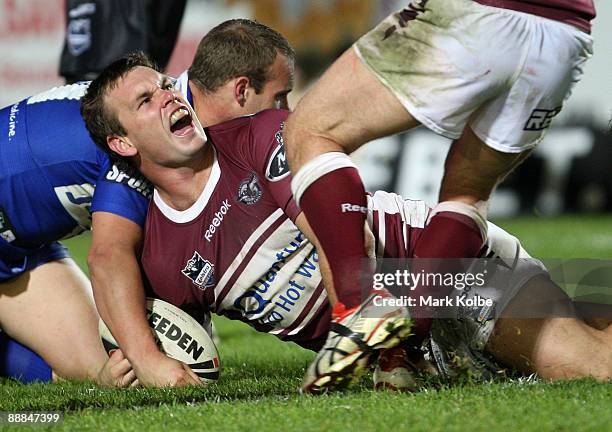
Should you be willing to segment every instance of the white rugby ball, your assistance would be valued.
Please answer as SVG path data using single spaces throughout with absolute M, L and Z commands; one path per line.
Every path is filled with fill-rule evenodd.
M 160 349 L 170 357 L 185 363 L 199 376 L 201 381 L 205 383 L 217 382 L 219 376 L 219 356 L 215 345 L 210 336 L 202 326 L 191 316 L 177 307 L 160 299 L 147 298 L 146 305 L 148 321 Z M 107 352 L 119 346 L 104 322 L 101 318 L 99 324 L 99 331 L 104 346 Z

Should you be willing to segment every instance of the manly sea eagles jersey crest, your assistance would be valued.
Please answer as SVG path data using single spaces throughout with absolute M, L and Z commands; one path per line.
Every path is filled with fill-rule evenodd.
M 252 173 L 250 177 L 242 181 L 239 186 L 238 190 L 237 201 L 243 203 L 247 205 L 253 205 L 259 201 L 262 195 L 262 190 L 258 182 L 257 174 Z

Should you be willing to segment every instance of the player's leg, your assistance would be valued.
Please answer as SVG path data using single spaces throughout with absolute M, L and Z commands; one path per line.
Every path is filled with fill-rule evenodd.
M 412 127 L 418 124 L 397 99 L 370 71 L 351 48 L 342 55 L 321 78 L 301 101 L 293 114 L 289 117 L 285 131 L 287 152 L 294 178 L 292 184 L 294 195 L 298 201 L 319 241 L 332 270 L 334 287 L 339 301 L 350 308 L 359 305 L 361 298 L 355 269 L 365 257 L 363 229 L 366 205 L 365 190 L 356 167 L 347 155 L 367 141 Z M 343 278 L 351 275 L 356 278 Z
M 89 281 L 75 263 L 70 258 L 45 263 L 14 278 L 0 284 L 0 325 L 6 333 L 16 340 L 30 348 L 42 357 L 60 377 L 80 379 L 95 378 L 108 358 L 101 344 L 98 329 L 98 315 L 94 304 Z
M 484 143 L 468 126 L 464 131 L 461 137 L 453 142 L 447 156 L 445 163 L 445 172 L 442 182 L 440 193 L 440 202 L 452 200 L 477 207 L 486 205 L 495 186 L 521 161 L 525 158 L 529 151 L 514 153 L 504 153 L 491 148 Z
M 439 373 L 451 380 L 467 370 L 472 377 L 492 378 L 499 375 L 502 370 L 509 367 L 528 374 L 535 372 L 548 379 L 565 379 L 575 377 L 593 376 L 601 380 L 610 379 L 612 371 L 612 327 L 608 326 L 610 309 L 605 308 L 589 311 L 594 316 L 600 317 L 598 329 L 587 325 L 578 316 L 573 304 L 566 294 L 550 280 L 542 264 L 530 257 L 517 239 L 493 224 L 488 223 L 488 239 L 483 256 L 493 256 L 483 287 L 473 286 L 469 292 L 465 291 L 468 301 L 477 297 L 492 301 L 492 306 L 457 308 L 455 318 L 434 320 L 429 347 L 431 358 L 435 360 Z M 389 365 L 400 369 L 409 379 L 413 367 L 408 360 L 402 368 L 396 360 Z M 395 387 L 414 388 L 414 380 L 404 379 L 403 383 L 392 382 Z M 385 385 L 387 377 L 381 375 L 378 384 Z M 501 319 L 496 311 L 502 311 Z
M 543 378 L 552 380 L 591 377 L 604 381 L 612 379 L 612 331 L 609 327 L 603 331 L 595 329 L 578 318 L 569 298 L 551 280 L 544 276 L 532 279 L 508 306 L 497 323 L 487 345 L 487 351 L 493 355 L 500 361 L 527 374 L 535 372 Z M 524 316 L 534 309 L 534 303 L 539 304 L 536 317 L 528 318 Z
M 488 61 L 494 51 L 481 35 L 465 32 L 465 28 L 479 28 L 483 18 L 471 10 L 476 2 L 447 2 L 432 0 L 423 7 L 412 3 L 407 9 L 390 16 L 355 44 L 354 48 L 337 61 L 299 105 L 288 121 L 286 132 L 288 157 L 294 176 L 292 184 L 294 194 L 318 237 L 329 262 L 338 299 L 349 307 L 357 305 L 359 292 L 354 265 L 364 258 L 362 225 L 364 204 L 362 183 L 354 167 L 342 152 L 348 152 L 370 139 L 422 123 L 434 131 L 450 138 L 457 139 L 475 110 L 504 86 L 522 54 L 520 48 L 508 47 L 512 52 L 493 64 Z M 416 255 L 423 258 L 445 258 L 475 256 L 483 242 L 484 220 L 477 209 L 465 203 L 456 203 L 439 208 L 429 227 L 429 241 L 423 242 Z M 416 322 L 421 334 L 426 334 L 429 320 L 423 319 Z M 453 233 L 452 242 L 446 233 Z M 496 29 L 497 33 L 509 31 Z
M 419 125 L 397 98 L 372 72 L 359 57 L 355 47 L 351 47 L 338 58 L 301 100 L 289 119 L 286 130 L 287 139 L 292 142 L 287 148 L 292 164 L 292 171 L 299 171 L 305 163 L 324 153 L 333 152 L 351 153 L 365 143 L 384 135 L 389 135 Z
M 524 159 L 524 153 L 504 153 L 491 149 L 478 138 L 468 126 L 460 138 L 452 143 L 445 164 L 445 172 L 440 192 L 440 203 L 432 210 L 429 221 L 415 247 L 414 256 L 418 258 L 450 259 L 476 257 L 487 238 L 486 209 L 488 200 L 496 184 L 520 161 Z M 444 264 L 437 260 L 430 263 L 424 260 L 422 264 L 424 272 L 437 272 L 452 273 L 461 272 L 461 268 L 454 268 L 454 261 L 444 261 Z M 417 323 L 416 334 L 422 337 L 426 336 L 433 314 L 425 308 L 416 312 L 417 316 L 424 316 Z M 432 295 L 441 298 L 449 293 L 450 289 L 442 287 L 425 287 L 419 286 L 414 290 L 417 296 Z M 431 268 L 442 266 L 446 268 Z
M 525 373 L 536 373 L 547 379 L 564 379 L 588 376 L 604 379 L 610 378 L 612 371 L 612 332 L 598 330 L 586 324 L 579 316 L 571 300 L 563 290 L 551 280 L 541 263 L 532 259 L 522 247 L 517 239 L 489 222 L 487 250 L 503 260 L 506 268 L 515 267 L 509 274 L 504 268 L 500 269 L 502 278 L 493 281 L 492 292 L 497 294 L 496 306 L 501 311 L 501 317 L 487 321 L 495 325 L 490 330 L 482 331 L 488 326 L 476 326 L 476 337 L 472 340 L 479 347 L 484 346 L 487 353 L 494 356 L 496 361 Z M 476 293 L 486 297 L 487 292 L 483 289 L 474 289 Z M 472 343 L 472 352 L 476 351 Z
M 420 244 L 431 209 L 423 201 L 405 200 L 399 196 L 378 191 L 370 198 L 373 217 L 378 222 L 375 235 L 376 256 L 390 258 L 413 257 L 416 246 Z M 374 376 L 375 388 L 389 388 L 401 391 L 413 391 L 418 388 L 418 374 L 435 374 L 433 365 L 424 359 L 420 346 L 422 338 L 411 337 L 402 343 L 402 346 L 381 352 Z M 496 249 L 511 262 L 516 258 L 517 251 L 521 250 L 519 241 L 493 225 L 487 225 L 490 232 L 489 243 L 495 243 Z M 426 307 L 417 302 L 417 306 L 409 307 L 411 316 L 417 315 L 429 308 L 429 318 L 438 310 L 434 307 Z M 431 295 L 431 290 L 426 293 L 417 291 L 410 291 L 409 296 L 415 299 L 423 295 Z M 439 343 L 449 351 L 448 337 Z M 446 326 L 442 332 L 438 332 L 439 324 L 434 330 L 438 333 L 448 333 L 444 330 L 451 330 L 451 326 Z M 409 266 L 413 272 L 418 260 L 412 260 Z M 500 236 L 504 246 L 500 248 Z M 397 229 L 396 225 L 401 225 L 403 229 Z M 473 318 L 468 316 L 467 322 Z M 407 291 L 401 294 L 408 295 Z M 467 262 L 463 261 L 463 267 Z M 500 293 L 496 293 L 498 298 Z
M 364 227 L 366 207 L 365 190 L 356 168 L 347 154 L 369 140 L 415 126 L 417 122 L 382 83 L 363 64 L 351 48 L 339 58 L 300 103 L 295 113 L 290 116 L 286 129 L 288 156 L 295 176 L 292 185 L 295 197 L 305 214 L 331 268 L 333 287 L 329 286 L 330 299 L 339 299 L 332 312 L 333 322 L 325 345 L 306 373 L 302 387 L 303 391 L 315 393 L 348 384 L 353 376 L 364 367 L 372 353 L 380 348 L 394 345 L 409 333 L 409 322 L 402 307 L 378 312 L 372 303 L 373 295 L 363 299 L 361 281 L 365 273 L 367 279 Z M 369 315 L 371 319 L 362 319 Z
M 503 37 L 508 45 L 524 45 L 525 50 L 518 52 L 520 59 L 513 67 L 505 86 L 501 87 L 492 97 L 482 103 L 471 117 L 460 138 L 453 143 L 447 157 L 440 193 L 440 203 L 434 213 L 438 212 L 440 207 L 458 205 L 470 207 L 484 218 L 488 200 L 496 185 L 522 161 L 543 137 L 552 120 L 560 111 L 564 101 L 568 98 L 574 85 L 580 80 L 584 64 L 591 54 L 592 39 L 586 34 L 570 26 L 540 17 L 509 11 L 497 12 L 497 23 L 513 24 L 513 30 Z M 506 62 L 504 49 L 486 53 L 494 64 Z M 431 245 L 429 231 L 434 228 L 430 225 L 422 238 Z M 500 11 L 495 8 L 477 6 L 490 13 Z M 494 36 L 492 46 L 500 39 Z
M 486 232 L 484 223 L 489 198 L 496 185 L 521 162 L 542 138 L 552 119 L 560 110 L 564 100 L 568 97 L 572 87 L 581 76 L 583 64 L 590 55 L 590 37 L 582 32 L 569 26 L 534 16 L 482 6 L 473 6 L 486 12 L 493 22 L 480 27 L 483 37 L 496 28 L 513 29 L 501 39 L 498 34 L 490 34 L 490 44 L 497 51 L 488 51 L 482 55 L 493 65 L 493 71 L 498 65 L 507 63 L 505 50 L 496 48 L 500 41 L 510 46 L 520 46 L 528 48 L 517 52 L 517 62 L 509 68 L 513 72 L 507 76 L 506 84 L 480 105 L 471 117 L 460 138 L 453 142 L 446 161 L 445 170 L 440 192 L 440 203 L 433 209 L 431 221 L 422 236 L 415 254 L 419 257 L 448 257 L 446 239 L 462 239 L 465 245 L 459 250 L 466 256 L 476 256 L 478 235 L 475 228 L 479 228 L 484 237 Z M 463 215 L 463 224 L 449 224 L 448 209 Z M 471 236 L 466 227 L 471 223 L 472 227 Z
M 448 75 L 439 71 L 453 71 L 458 75 L 464 67 L 449 67 L 448 47 L 432 44 L 433 33 L 447 31 L 447 18 L 442 16 L 447 6 L 439 2 L 435 11 L 407 10 L 391 15 L 340 58 L 305 97 L 289 119 L 285 133 L 288 158 L 294 176 L 292 184 L 294 195 L 308 219 L 330 264 L 335 294 L 340 303 L 334 310 L 334 319 L 346 316 L 359 317 L 358 307 L 361 291 L 359 276 L 369 272 L 362 265 L 365 260 L 363 227 L 365 207 L 364 189 L 356 169 L 346 154 L 369 140 L 423 123 L 437 132 L 456 139 L 476 105 L 463 109 L 454 97 L 444 98 Z M 470 92 L 481 98 L 487 98 L 488 80 L 461 79 L 452 80 L 457 89 L 470 87 Z M 454 57 L 462 61 L 467 51 L 454 53 Z M 343 340 L 330 332 L 331 343 Z M 435 20 L 428 16 L 419 21 L 419 15 L 436 15 Z M 333 387 L 333 378 L 330 384 L 322 383 L 321 387 Z M 310 376 L 321 375 L 307 373 L 305 389 Z M 469 243 L 457 241 L 452 246 Z M 461 11 L 455 11 L 458 16 L 464 15 Z

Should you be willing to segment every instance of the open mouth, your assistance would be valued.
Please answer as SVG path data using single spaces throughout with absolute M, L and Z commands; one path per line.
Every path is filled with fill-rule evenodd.
M 172 113 L 170 117 L 170 131 L 174 134 L 182 135 L 188 131 L 192 126 L 192 118 L 190 113 L 188 109 L 181 107 Z

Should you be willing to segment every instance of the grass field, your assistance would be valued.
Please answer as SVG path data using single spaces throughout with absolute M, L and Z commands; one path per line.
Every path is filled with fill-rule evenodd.
M 63 428 L 67 430 L 245 431 L 361 431 L 378 430 L 451 431 L 532 430 L 537 431 L 612 430 L 612 385 L 598 384 L 589 380 L 557 384 L 527 383 L 465 384 L 439 388 L 432 387 L 415 394 L 396 394 L 371 391 L 371 378 L 365 377 L 360 385 L 348 392 L 318 397 L 300 396 L 297 391 L 304 370 L 314 355 L 290 344 L 284 344 L 267 335 L 258 334 L 241 323 L 218 320 L 217 324 L 222 342 L 219 348 L 223 369 L 219 383 L 208 387 L 180 389 L 102 389 L 90 383 L 64 383 L 52 385 L 23 385 L 0 380 L 0 411 L 55 410 L 65 414 Z M 527 218 L 500 222 L 502 226 L 521 238 L 527 250 L 535 256 L 546 258 L 612 258 L 612 217 L 565 217 L 556 219 Z M 69 245 L 78 259 L 87 249 L 87 238 L 71 240 Z

